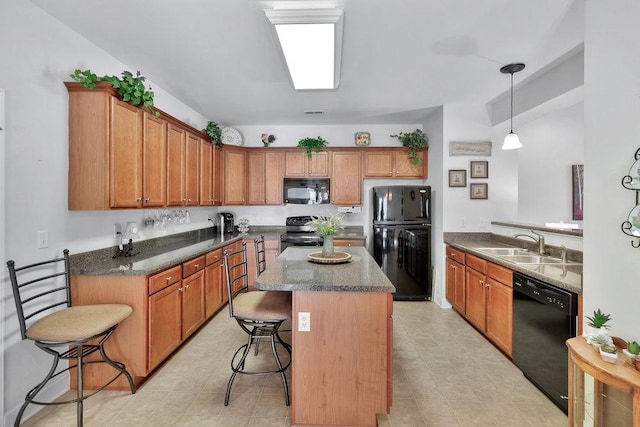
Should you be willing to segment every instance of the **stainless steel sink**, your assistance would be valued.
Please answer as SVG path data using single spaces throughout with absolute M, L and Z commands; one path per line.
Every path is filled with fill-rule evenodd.
M 499 256 L 525 255 L 529 255 L 530 253 L 528 250 L 519 248 L 478 248 L 477 250 L 484 252 L 488 254 Z
M 518 264 L 551 264 L 562 263 L 562 260 L 557 258 L 552 258 L 547 256 L 533 255 L 506 255 L 504 256 L 500 256 L 500 258 Z

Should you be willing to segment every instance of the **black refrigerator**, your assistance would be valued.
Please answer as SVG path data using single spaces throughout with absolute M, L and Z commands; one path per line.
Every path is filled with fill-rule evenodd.
M 423 301 L 432 299 L 431 270 L 431 190 L 430 186 L 386 186 L 372 188 L 373 200 L 373 251 L 375 260 L 396 288 L 393 300 L 404 301 Z

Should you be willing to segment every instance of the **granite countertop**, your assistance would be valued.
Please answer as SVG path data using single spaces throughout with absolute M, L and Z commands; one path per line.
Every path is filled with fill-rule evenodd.
M 524 241 L 522 245 L 517 245 L 520 241 L 510 238 L 484 233 L 477 235 L 469 235 L 465 236 L 461 234 L 449 237 L 445 236 L 444 242 L 449 245 L 510 269 L 558 287 L 578 294 L 582 294 L 582 272 L 583 268 L 580 257 L 580 263 L 558 264 L 516 264 L 506 260 L 498 256 L 490 254 L 481 250 L 483 248 L 499 248 L 530 247 Z
M 134 242 L 134 257 L 112 257 L 117 252 L 115 248 L 108 248 L 71 255 L 70 259 L 71 275 L 150 275 L 227 245 L 241 239 L 250 238 L 256 238 L 262 235 L 266 237 L 279 237 L 284 231 L 284 227 L 256 227 L 247 234 L 233 233 L 223 235 L 216 233 L 210 228 L 202 229 L 143 241 L 138 243 Z
M 212 227 L 142 241 L 134 243 L 134 257 L 113 257 L 117 251 L 116 247 L 105 248 L 71 255 L 70 260 L 72 275 L 150 275 L 220 248 L 241 239 L 252 239 L 262 236 L 266 238 L 278 238 L 286 231 L 286 227 L 276 226 L 253 226 L 247 234 L 233 233 L 222 235 L 213 231 Z M 334 236 L 341 238 L 358 239 L 365 239 L 362 227 L 352 226 Z
M 346 252 L 352 255 L 351 261 L 343 264 L 320 264 L 309 262 L 307 258 L 308 253 L 318 252 L 318 248 L 288 247 L 256 280 L 256 288 L 263 290 L 286 291 L 327 291 L 350 292 L 380 292 L 391 293 L 395 292 L 395 288 L 365 248 L 359 247 L 340 247 L 340 252 Z

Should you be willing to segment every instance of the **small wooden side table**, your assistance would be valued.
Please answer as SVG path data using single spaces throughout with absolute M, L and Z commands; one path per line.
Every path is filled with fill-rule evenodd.
M 569 423 L 569 427 L 600 426 L 627 426 L 640 427 L 640 372 L 635 369 L 633 365 L 626 362 L 626 357 L 619 351 L 617 363 L 605 362 L 597 351 L 582 337 L 576 337 L 565 341 L 568 348 Z

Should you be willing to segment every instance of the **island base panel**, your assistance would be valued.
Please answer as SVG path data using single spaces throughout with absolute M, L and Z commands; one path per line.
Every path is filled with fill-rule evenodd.
M 324 425 L 337 426 L 377 426 L 376 414 L 389 413 L 390 404 L 391 352 L 392 343 L 391 324 L 392 305 L 390 293 L 360 292 L 334 292 L 294 291 L 293 295 L 292 326 L 293 361 L 292 366 L 292 424 L 298 426 Z M 310 332 L 298 331 L 298 312 L 310 312 Z

